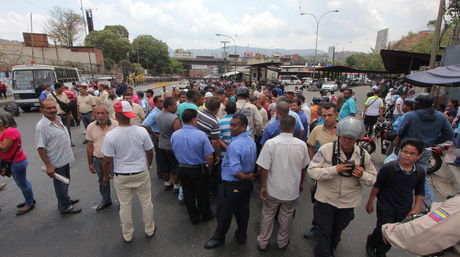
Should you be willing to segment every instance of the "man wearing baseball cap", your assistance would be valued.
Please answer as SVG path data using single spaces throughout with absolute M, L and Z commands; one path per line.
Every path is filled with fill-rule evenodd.
M 153 237 L 155 230 L 155 224 L 153 220 L 153 206 L 151 196 L 151 186 L 149 168 L 151 166 L 153 158 L 153 144 L 146 130 L 140 126 L 130 125 L 130 119 L 136 117 L 129 102 L 125 101 L 118 101 L 113 107 L 119 126 L 108 132 L 105 137 L 102 148 L 104 156 L 104 178 L 103 183 L 107 185 L 113 161 L 114 181 L 114 185 L 120 205 L 120 216 L 122 227 L 122 236 L 124 241 L 128 243 L 132 242 L 134 234 L 132 218 L 132 196 L 136 192 L 143 211 L 144 231 L 147 237 Z

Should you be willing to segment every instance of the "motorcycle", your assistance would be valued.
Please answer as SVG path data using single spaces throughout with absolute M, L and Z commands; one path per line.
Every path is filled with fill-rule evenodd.
M 428 168 L 427 170 L 427 174 L 432 174 L 439 170 L 442 166 L 443 158 L 444 157 L 446 152 L 453 144 L 453 143 L 449 141 L 432 147 L 428 148 L 431 149 L 432 154 L 429 160 Z
M 392 131 L 392 122 L 387 119 L 382 119 L 377 122 L 374 126 L 373 133 L 369 135 L 358 140 L 358 145 L 363 148 L 370 154 L 374 153 L 376 149 L 376 143 L 378 139 L 380 142 L 380 149 L 382 154 L 385 154 L 392 139 L 387 137 L 391 134 L 390 131 Z

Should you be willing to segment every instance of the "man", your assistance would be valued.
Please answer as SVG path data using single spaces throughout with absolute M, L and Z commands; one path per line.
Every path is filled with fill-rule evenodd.
M 249 203 L 253 185 L 251 181 L 254 176 L 253 172 L 255 168 L 256 156 L 257 151 L 255 143 L 251 137 L 246 133 L 248 121 L 245 115 L 241 114 L 235 114 L 231 121 L 230 127 L 233 138 L 222 163 L 222 182 L 217 205 L 216 217 L 217 219 L 217 227 L 211 239 L 203 246 L 207 249 L 211 249 L 223 245 L 225 241 L 225 236 L 231 224 L 233 213 L 238 223 L 238 228 L 235 233 L 236 238 L 238 243 L 245 244 L 247 237 L 247 230 L 249 215 Z
M 452 126 L 445 116 L 440 112 L 433 109 L 434 97 L 427 93 L 419 94 L 415 99 L 415 111 L 407 114 L 398 126 L 397 136 L 393 141 L 393 146 L 397 146 L 402 138 L 417 138 L 423 141 L 426 146 L 431 146 L 448 141 L 453 141 L 454 134 Z M 429 161 L 432 155 L 431 150 L 424 149 L 421 156 L 416 162 L 426 171 L 428 167 Z M 435 198 L 428 181 L 425 181 L 425 204 L 429 207 Z
M 265 109 L 264 109 L 260 103 L 259 98 L 255 96 L 254 96 L 249 99 L 250 103 L 255 105 L 259 111 L 260 114 L 262 119 L 262 128 L 266 128 L 265 127 L 268 122 L 268 114 Z
M 47 99 L 48 94 L 51 92 L 51 87 L 50 85 L 46 85 L 44 89 L 41 93 L 39 97 L 39 100 L 42 101 L 46 99 Z
M 279 127 L 280 123 L 280 119 L 284 117 L 289 115 L 290 107 L 288 103 L 283 101 L 276 103 L 276 117 L 272 119 L 271 123 L 265 128 L 262 138 L 260 142 L 261 145 L 264 145 L 267 140 L 273 138 L 281 133 Z M 301 130 L 302 132 L 300 125 L 296 121 L 296 128 L 294 134 L 296 137 L 301 138 Z
M 164 180 L 164 190 L 167 191 L 173 189 L 174 193 L 178 192 L 179 188 L 179 183 L 177 173 L 178 163 L 171 146 L 171 137 L 174 131 L 180 129 L 181 124 L 176 114 L 177 108 L 176 99 L 172 97 L 169 97 L 164 100 L 164 109 L 158 114 L 157 118 L 157 122 L 159 130 L 159 154 L 160 164 L 158 167 L 161 176 Z
M 101 82 L 97 83 L 100 84 L 99 87 L 100 94 L 99 92 L 100 103 L 104 103 L 106 99 L 107 99 L 109 95 L 108 91 L 108 87 L 105 83 Z
M 123 96 L 123 100 L 128 102 L 131 104 L 133 111 L 136 115 L 137 116 L 131 119 L 130 120 L 131 124 L 134 125 L 141 125 L 143 120 L 144 120 L 146 115 L 141 106 L 140 105 L 133 102 L 133 95 L 129 93 L 127 93 Z
M 352 89 L 348 89 L 347 87 L 344 92 L 344 96 L 345 100 L 341 108 L 339 113 L 338 118 L 339 121 L 346 117 L 350 116 L 355 117 L 355 116 L 357 112 L 357 108 L 356 103 L 353 97 L 353 93 Z
M 262 123 L 262 118 L 256 106 L 248 102 L 249 94 L 249 90 L 243 86 L 237 89 L 237 113 L 242 113 L 247 117 L 249 124 L 249 129 L 253 138 L 257 134 L 261 134 L 263 130 Z
M 363 185 L 368 186 L 372 186 L 375 181 L 376 171 L 369 154 L 356 145 L 356 140 L 363 136 L 365 132 L 364 124 L 359 120 L 353 117 L 348 117 L 337 123 L 337 135 L 339 138 L 337 142 L 327 143 L 320 148 L 310 163 L 308 169 L 308 173 L 311 178 L 318 181 L 317 190 L 314 197 L 317 202 L 314 207 L 314 213 L 318 214 L 315 218 L 317 228 L 316 239 L 316 245 L 314 252 L 314 257 L 328 257 L 333 256 L 333 253 L 340 241 L 341 233 L 354 218 L 354 209 L 360 205 Z
M 74 156 L 70 144 L 70 136 L 68 131 L 62 122 L 60 117 L 57 116 L 57 106 L 55 102 L 50 100 L 43 100 L 40 106 L 40 110 L 43 116 L 36 126 L 35 134 L 38 153 L 41 159 L 45 165 L 46 171 L 49 177 L 53 178 L 54 187 L 58 203 L 58 208 L 61 214 L 73 214 L 80 213 L 82 209 L 72 206 L 80 200 L 77 199 L 73 200 L 69 197 L 68 192 L 69 185 L 62 182 L 55 178 L 55 173 L 69 179 L 70 179 L 70 162 L 74 161 Z
M 307 144 L 310 159 L 312 159 L 315 154 L 321 146 L 331 142 L 337 141 L 336 129 L 338 113 L 336 109 L 336 105 L 332 103 L 323 103 L 321 110 L 321 116 L 324 122 L 324 123 L 315 127 L 311 132 L 310 136 L 308 137 Z M 312 228 L 308 231 L 304 232 L 304 237 L 308 239 L 314 239 L 317 231 L 316 220 L 316 213 L 314 212 L 312 223 Z M 318 186 L 317 185 L 317 181 L 313 180 L 314 187 Z M 314 189 L 312 189 L 312 195 L 314 195 Z M 313 203 L 315 204 L 314 198 L 312 198 Z
M 171 138 L 172 147 L 174 154 L 179 162 L 178 172 L 184 193 L 184 199 L 191 223 L 196 225 L 200 221 L 207 221 L 213 218 L 211 210 L 208 190 L 209 174 L 209 169 L 213 164 L 213 154 L 214 150 L 205 133 L 196 129 L 197 121 L 197 111 L 192 109 L 186 109 L 183 113 L 183 120 L 184 124 L 182 128 L 174 132 Z
M 113 109 L 113 105 L 120 100 L 117 99 L 117 97 L 114 90 L 113 89 L 109 89 L 108 91 L 109 95 L 103 104 L 105 104 L 109 113 L 109 117 L 113 119 L 115 119 L 115 113 Z
M 6 93 L 7 89 L 7 85 L 2 82 L 0 82 L 0 99 L 2 98 L 2 94 L 6 100 L 7 98 Z
M 154 108 L 154 93 L 152 89 L 149 89 L 145 91 L 146 96 L 147 98 L 147 100 L 150 110 L 153 110 Z
M 132 102 L 137 104 L 140 105 L 140 102 L 138 97 L 136 96 L 138 95 L 135 95 L 132 87 L 127 87 L 126 92 L 125 90 L 125 94 L 130 94 L 132 97 Z
M 390 88 L 388 93 L 387 94 L 385 98 L 385 102 L 386 106 L 390 105 L 393 101 L 393 98 L 395 94 L 395 92 L 393 88 Z
M 197 129 L 201 130 L 206 134 L 214 149 L 214 165 L 210 167 L 211 171 L 210 180 L 210 193 L 214 195 L 217 194 L 219 183 L 220 185 L 220 173 L 219 164 L 221 159 L 220 156 L 221 149 L 220 144 L 220 128 L 219 123 L 216 116 L 219 111 L 220 101 L 218 97 L 210 97 L 206 102 L 204 110 L 198 110 L 198 116 Z
M 297 98 L 294 98 L 290 105 L 291 111 L 297 114 L 298 115 L 302 125 L 303 125 L 304 131 L 303 135 L 301 139 L 302 140 L 305 142 L 307 141 L 309 128 L 309 124 L 307 119 L 304 114 L 304 113 L 301 109 L 301 104 L 302 106 L 301 100 Z
M 152 137 L 153 142 L 155 151 L 155 158 L 157 169 L 157 174 L 160 175 L 159 169 L 160 165 L 159 141 L 160 131 L 158 127 L 157 118 L 159 113 L 163 110 L 163 106 L 164 102 L 163 97 L 158 95 L 159 96 L 155 96 L 153 100 L 155 105 L 154 104 L 154 109 L 150 112 L 146 119 L 143 121 L 142 126 L 146 128 L 149 133 Z
M 365 117 L 364 120 L 364 124 L 368 135 L 371 136 L 373 132 L 373 127 L 377 121 L 379 117 L 383 115 L 384 109 L 384 104 L 383 100 L 379 97 L 378 91 L 373 91 L 373 95 L 366 100 L 364 107 L 364 113 Z
M 266 94 L 262 93 L 258 95 L 259 102 L 262 107 L 266 110 L 267 114 L 269 113 L 269 108 L 268 110 L 270 102 Z
M 93 115 L 93 109 L 96 105 L 96 102 L 94 97 L 88 94 L 87 95 L 87 90 L 86 86 L 81 86 L 80 89 L 80 93 L 81 95 L 77 97 L 77 108 L 80 118 L 83 122 L 84 128 L 85 133 L 88 126 L 92 121 Z M 88 142 L 85 139 L 84 143 Z
M 111 206 L 112 205 L 110 184 L 103 184 L 103 161 L 104 155 L 102 152 L 102 146 L 106 134 L 113 129 L 118 126 L 118 122 L 109 118 L 107 107 L 103 104 L 102 104 L 95 107 L 94 109 L 96 120 L 89 124 L 87 128 L 86 138 L 87 142 L 87 155 L 89 171 L 93 174 L 97 174 L 99 185 L 99 191 L 102 197 L 101 203 L 96 207 L 96 211 L 99 212 Z M 114 172 L 110 169 L 110 173 Z
M 369 257 L 385 257 L 391 246 L 384 243 L 382 236 L 382 225 L 388 223 L 401 222 L 406 218 L 419 213 L 422 207 L 422 201 L 424 197 L 424 187 L 425 175 L 423 169 L 416 165 L 415 163 L 423 151 L 423 142 L 417 139 L 407 139 L 402 144 L 399 159 L 386 164 L 380 169 L 375 183 L 369 196 L 368 202 L 366 206 L 366 210 L 370 215 L 374 209 L 374 200 L 377 196 L 377 225 L 372 234 L 368 235 L 366 246 L 366 251 Z
M 269 240 L 271 236 L 274 224 L 274 218 L 279 207 L 279 214 L 278 218 L 280 225 L 277 237 L 277 241 L 279 249 L 285 249 L 289 242 L 289 230 L 295 209 L 296 201 L 303 189 L 304 173 L 307 166 L 310 160 L 306 145 L 303 141 L 293 137 L 296 124 L 295 118 L 291 116 L 286 116 L 281 119 L 280 125 L 281 134 L 267 141 L 259 156 L 257 163 L 261 169 L 260 184 L 260 196 L 263 201 L 261 224 L 259 236 L 257 237 L 258 249 L 263 250 L 267 249 Z
M 62 83 L 57 82 L 54 86 L 55 90 L 49 94 L 48 93 L 47 99 L 52 101 L 56 103 L 57 110 L 57 114 L 68 131 L 72 147 L 75 146 L 72 142 L 72 140 L 70 128 L 71 117 L 70 111 L 70 107 L 69 105 L 70 101 L 66 94 L 64 92 L 63 94 L 64 87 Z
M 119 126 L 113 129 L 106 134 L 102 147 L 102 152 L 104 156 L 103 174 L 104 172 L 103 184 L 108 185 L 113 164 L 114 178 L 114 184 L 120 206 L 120 216 L 122 231 L 122 238 L 127 243 L 132 242 L 134 230 L 132 219 L 132 198 L 135 192 L 142 207 L 144 226 L 144 231 L 147 237 L 153 237 L 155 230 L 155 224 L 153 220 L 153 206 L 151 196 L 151 185 L 149 169 L 152 163 L 153 155 L 153 144 L 146 130 L 138 126 L 132 126 L 129 120 L 137 116 L 133 113 L 131 104 L 126 101 L 119 101 L 114 106 L 114 108 Z
M 395 103 L 395 107 L 393 113 L 393 120 L 395 121 L 404 114 L 402 110 L 402 106 L 404 102 L 405 97 L 406 99 L 407 94 L 406 92 L 402 92 L 397 99 Z
M 180 91 L 178 101 L 179 99 L 178 103 L 179 105 L 187 101 L 187 92 L 185 91 Z
M 189 109 L 197 110 L 198 108 L 199 107 L 195 104 L 197 100 L 197 92 L 193 90 L 189 90 L 187 93 L 187 98 L 186 102 L 183 103 L 178 106 L 177 111 L 177 115 L 178 115 L 180 120 L 182 120 L 182 118 L 181 117 L 184 110 Z
M 225 108 L 228 101 L 227 97 L 226 99 L 225 90 L 222 88 L 218 88 L 216 91 L 216 95 L 219 97 L 220 101 L 219 113 L 217 115 L 218 119 L 222 119 L 225 115 L 226 116 Z
M 460 225 L 460 194 L 458 191 L 454 196 L 442 202 L 437 202 L 433 204 L 432 212 L 408 222 L 386 224 L 382 226 L 382 232 L 386 242 L 392 245 L 412 253 L 418 256 L 432 256 L 455 257 L 460 256 L 460 230 L 458 229 Z
M 150 111 L 150 109 L 149 105 L 147 101 L 144 97 L 144 92 L 142 91 L 137 91 L 136 94 L 138 96 L 140 103 L 140 105 L 143 110 L 146 116 L 147 115 L 148 115 Z
M 308 106 L 305 101 L 305 96 L 302 94 L 297 94 L 297 99 L 298 97 L 301 101 L 301 109 L 303 112 L 308 122 L 308 124 L 310 124 L 311 114 L 310 108 Z M 308 133 L 306 129 L 305 132 L 306 133 Z

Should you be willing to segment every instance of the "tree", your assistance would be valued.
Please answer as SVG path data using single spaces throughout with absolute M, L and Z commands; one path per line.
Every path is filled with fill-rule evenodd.
M 371 53 L 357 53 L 353 54 L 347 58 L 345 62 L 348 67 L 359 69 L 374 70 L 384 70 L 384 68 L 382 60 L 380 54 L 373 52 Z
M 144 69 L 140 64 L 136 63 L 131 63 L 130 68 L 130 72 L 132 72 L 136 74 L 142 74 L 144 73 Z
M 73 46 L 75 41 L 78 39 L 84 30 L 84 21 L 83 17 L 75 12 L 71 9 L 66 9 L 58 6 L 52 8 L 49 12 L 49 18 L 45 26 L 45 30 L 48 35 L 53 39 L 63 45 L 68 46 Z
M 110 58 L 117 62 L 127 57 L 127 54 L 131 51 L 131 46 L 129 40 L 125 38 L 120 37 L 116 34 L 109 30 L 101 30 L 99 31 L 91 31 L 85 39 L 85 45 L 99 48 L 103 50 L 104 56 L 106 58 Z
M 106 25 L 103 30 L 107 30 L 112 32 L 118 36 L 118 37 L 122 38 L 129 39 L 129 33 L 127 29 L 124 26 L 120 25 Z
M 162 41 L 156 39 L 150 35 L 140 35 L 133 40 L 132 45 L 132 49 L 130 55 L 130 60 L 133 62 L 137 62 L 138 59 L 141 65 L 146 68 L 154 74 L 170 73 L 170 60 L 168 52 L 168 47 L 166 43 Z
M 181 74 L 185 73 L 185 69 L 182 64 L 182 62 L 176 61 L 178 60 L 174 58 L 170 58 L 170 62 L 171 72 L 173 74 L 183 75 Z
M 109 58 L 106 58 L 105 56 L 104 61 L 104 65 L 106 70 L 109 71 L 113 69 L 114 68 L 114 64 L 116 63 L 113 59 Z

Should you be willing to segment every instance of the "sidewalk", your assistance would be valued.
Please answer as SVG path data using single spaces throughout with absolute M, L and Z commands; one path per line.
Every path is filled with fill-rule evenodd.
M 6 105 L 7 103 L 14 102 L 14 97 L 11 95 L 6 97 L 8 98 L 6 99 L 2 98 L 1 100 L 0 98 L 0 106 L 2 107 Z

